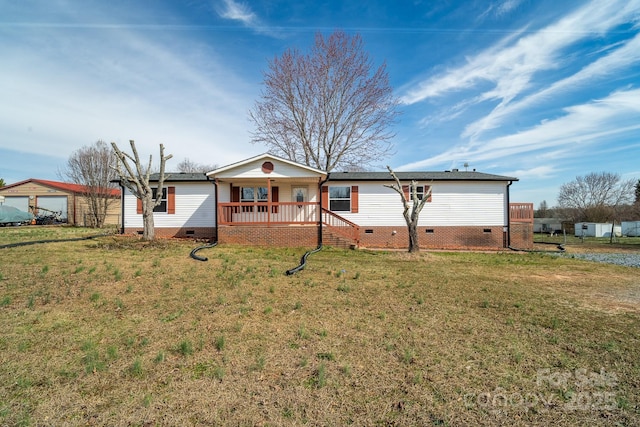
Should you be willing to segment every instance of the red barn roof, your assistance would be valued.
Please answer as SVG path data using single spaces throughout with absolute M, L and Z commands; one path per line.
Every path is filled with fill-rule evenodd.
M 83 194 L 87 192 L 86 186 L 78 184 L 61 182 L 56 181 L 37 179 L 31 178 L 29 179 L 4 186 L 6 187 L 1 187 L 2 190 L 22 185 L 28 183 L 35 183 L 68 192 Z M 109 195 L 113 197 L 120 197 L 120 189 L 109 189 Z

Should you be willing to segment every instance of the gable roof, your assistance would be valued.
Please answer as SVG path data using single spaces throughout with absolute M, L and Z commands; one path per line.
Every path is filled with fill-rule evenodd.
M 206 176 L 214 176 L 217 174 L 257 161 L 262 160 L 274 160 L 280 162 L 312 172 L 318 174 L 322 175 L 326 175 L 326 172 L 319 169 L 315 168 L 290 160 L 267 153 L 264 153 L 235 163 L 234 163 L 221 167 L 209 172 L 207 172 Z
M 518 181 L 518 178 L 484 173 L 473 171 L 436 171 L 414 172 L 395 172 L 398 178 L 402 181 L 409 181 L 413 180 L 420 181 Z M 393 179 L 388 172 L 333 172 L 329 174 L 328 181 L 392 181 Z
M 56 181 L 28 178 L 30 179 L 25 180 L 2 187 L 0 190 L 8 189 L 29 183 L 35 183 L 52 188 L 60 190 L 66 192 L 83 194 L 87 192 L 87 187 L 83 185 L 72 183 L 68 183 Z M 109 189 L 109 195 L 113 197 L 118 197 L 120 194 L 120 190 L 116 188 L 112 189 Z

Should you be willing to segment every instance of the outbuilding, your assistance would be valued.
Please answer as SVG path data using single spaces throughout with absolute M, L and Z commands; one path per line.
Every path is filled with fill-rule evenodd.
M 581 223 L 576 223 L 574 235 L 577 237 L 611 237 L 612 229 L 612 225 L 613 227 L 613 232 L 615 237 L 619 237 L 622 235 L 622 231 L 621 226 L 614 226 L 611 223 L 591 223 L 583 222 Z
M 55 222 L 81 226 L 91 226 L 91 220 L 87 200 L 85 195 L 87 191 L 86 187 L 77 184 L 31 178 L 26 180 L 0 187 L 0 195 L 4 196 L 4 205 L 14 207 L 22 211 L 31 213 L 36 217 L 51 217 Z M 109 195 L 112 202 L 106 216 L 105 224 L 118 225 L 120 218 L 120 191 L 116 189 L 111 189 Z
M 621 231 L 623 236 L 632 237 L 640 237 L 640 221 L 623 221 L 621 224 Z

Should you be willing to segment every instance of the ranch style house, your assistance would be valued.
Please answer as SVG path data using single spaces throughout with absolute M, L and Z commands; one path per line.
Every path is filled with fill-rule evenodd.
M 182 237 L 205 238 L 221 243 L 266 246 L 316 247 L 320 244 L 343 247 L 382 248 L 408 248 L 408 234 L 400 195 L 384 185 L 395 183 L 389 172 L 326 172 L 269 154 L 262 154 L 205 173 L 165 173 L 165 183 L 161 196 L 162 202 L 154 211 L 155 234 L 162 237 Z M 410 183 L 416 180 L 418 197 L 431 193 L 421 213 L 418 227 L 420 247 L 427 249 L 463 249 L 498 250 L 506 248 L 530 249 L 533 244 L 533 203 L 510 203 L 509 188 L 518 178 L 468 171 L 454 170 L 448 171 L 426 172 L 396 172 L 408 197 Z M 142 234 L 141 202 L 122 184 L 122 234 Z

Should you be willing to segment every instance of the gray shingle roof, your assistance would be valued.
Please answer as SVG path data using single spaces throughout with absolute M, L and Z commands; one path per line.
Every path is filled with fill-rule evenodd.
M 165 182 L 187 182 L 208 181 L 207 176 L 203 173 L 191 173 L 169 172 L 165 172 Z M 159 177 L 159 173 L 151 173 L 150 176 L 150 182 L 157 182 Z M 118 182 L 121 180 L 117 179 L 111 182 Z
M 518 181 L 518 178 L 484 173 L 473 171 L 457 171 L 452 171 L 396 172 L 396 174 L 401 181 L 409 181 L 413 180 L 420 181 Z M 393 179 L 388 172 L 333 172 L 329 174 L 329 181 L 389 181 Z
M 203 173 L 189 173 L 169 172 L 165 172 L 165 182 L 192 181 L 208 181 L 207 176 Z M 158 177 L 158 173 L 151 176 L 157 181 Z

